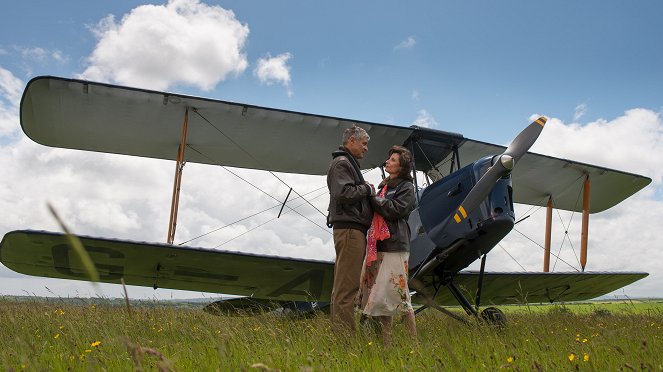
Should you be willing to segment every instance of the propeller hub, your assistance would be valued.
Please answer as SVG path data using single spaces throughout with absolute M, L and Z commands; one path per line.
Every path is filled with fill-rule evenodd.
M 512 156 L 505 154 L 500 157 L 500 161 L 504 168 L 510 171 L 513 169 L 514 165 L 514 159 Z

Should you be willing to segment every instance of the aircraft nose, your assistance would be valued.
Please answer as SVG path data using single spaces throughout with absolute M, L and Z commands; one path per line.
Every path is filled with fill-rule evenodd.
M 500 157 L 500 161 L 501 163 L 504 167 L 505 168 L 510 171 L 513 169 L 514 164 L 514 160 L 512 156 L 504 154 Z

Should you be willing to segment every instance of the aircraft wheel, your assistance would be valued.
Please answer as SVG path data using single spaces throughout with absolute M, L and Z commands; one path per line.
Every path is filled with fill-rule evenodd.
M 488 307 L 481 311 L 481 319 L 490 325 L 499 327 L 501 328 L 505 326 L 507 321 L 506 316 L 501 310 L 495 307 Z

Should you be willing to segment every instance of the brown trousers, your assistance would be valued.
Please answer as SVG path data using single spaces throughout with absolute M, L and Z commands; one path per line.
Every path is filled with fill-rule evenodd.
M 361 270 L 364 258 L 367 243 L 365 234 L 361 231 L 353 229 L 333 229 L 333 236 L 336 254 L 336 260 L 334 270 L 334 280 L 331 301 L 331 318 L 333 330 L 337 334 L 349 332 L 354 334 L 355 326 L 354 301 L 359 289 Z

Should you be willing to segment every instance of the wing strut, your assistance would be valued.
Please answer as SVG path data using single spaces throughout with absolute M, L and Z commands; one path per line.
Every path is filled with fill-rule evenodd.
M 549 196 L 547 204 L 546 218 L 546 222 L 544 246 L 544 261 L 543 272 L 549 272 L 550 261 L 551 247 L 552 218 L 553 205 L 552 196 Z
M 186 144 L 186 138 L 188 126 L 188 106 L 185 111 L 182 133 L 182 137 L 177 156 L 172 199 L 169 225 L 167 243 L 169 244 L 173 244 L 176 230 L 178 208 L 182 174 L 185 163 L 184 159 L 184 155 Z
M 583 204 L 582 215 L 581 238 L 581 254 L 580 260 L 582 271 L 584 272 L 587 261 L 587 254 L 588 232 L 589 217 L 590 203 L 590 182 L 589 175 L 586 175 L 583 190 Z

